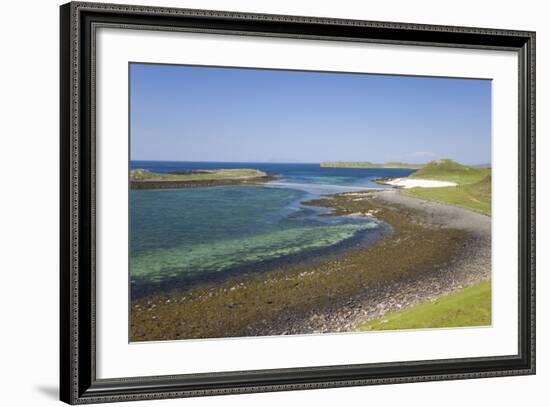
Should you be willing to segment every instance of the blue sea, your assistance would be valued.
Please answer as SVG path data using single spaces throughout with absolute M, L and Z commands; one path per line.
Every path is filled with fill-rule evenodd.
M 279 263 L 300 261 L 334 253 L 352 244 L 366 244 L 375 240 L 386 225 L 369 218 L 349 216 L 324 216 L 330 209 L 303 205 L 305 201 L 329 194 L 384 188 L 373 181 L 378 178 L 407 176 L 414 171 L 405 169 L 348 169 L 322 168 L 316 164 L 232 163 L 131 161 L 131 169 L 141 168 L 160 173 L 188 170 L 229 168 L 255 168 L 277 176 L 277 180 L 261 185 L 220 186 L 180 189 L 130 190 L 130 280 L 132 284 L 132 295 L 149 292 L 191 287 L 194 283 L 244 272 L 257 272 Z

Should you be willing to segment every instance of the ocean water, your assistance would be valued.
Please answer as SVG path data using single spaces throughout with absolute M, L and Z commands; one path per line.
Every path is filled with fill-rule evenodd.
M 134 293 L 156 290 L 167 290 L 174 286 L 185 287 L 208 278 L 222 278 L 230 273 L 259 270 L 278 262 L 292 261 L 326 254 L 353 242 L 365 242 L 374 240 L 384 225 L 365 217 L 335 216 L 323 216 L 329 209 L 307 206 L 303 202 L 326 194 L 382 187 L 372 181 L 378 177 L 407 176 L 413 170 L 393 169 L 338 169 L 320 168 L 318 164 L 287 164 L 156 162 L 133 161 L 130 167 L 168 173 L 179 170 L 229 168 L 255 168 L 276 175 L 278 180 L 260 186 L 244 185 L 180 189 L 132 190 L 130 196 L 130 279 Z

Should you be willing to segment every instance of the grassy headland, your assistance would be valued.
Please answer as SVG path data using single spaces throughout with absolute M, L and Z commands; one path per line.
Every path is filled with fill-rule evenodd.
M 411 164 L 399 162 L 391 162 L 379 164 L 368 162 L 350 162 L 330 161 L 320 162 L 320 167 L 329 168 L 373 168 L 396 169 L 419 169 L 423 167 L 423 165 L 415 164 Z
M 447 181 L 454 182 L 460 185 L 476 183 L 484 178 L 491 173 L 491 169 L 487 168 L 471 167 L 463 165 L 449 159 L 443 159 L 439 160 L 435 160 L 430 162 L 420 169 L 409 176 L 409 178 L 424 179 Z
M 468 208 L 478 211 L 487 215 L 491 215 L 491 175 L 489 174 L 480 181 L 472 184 L 460 184 L 455 187 L 427 188 L 415 188 L 403 190 L 402 192 L 409 195 L 424 199 L 441 202 Z
M 455 182 L 457 186 L 451 187 L 429 188 L 419 188 L 403 189 L 402 193 L 424 199 L 447 203 L 475 210 L 490 216 L 491 210 L 491 168 L 468 167 L 451 160 L 437 160 L 429 163 L 424 167 L 409 176 L 409 178 L 424 179 Z
M 491 282 L 490 279 L 448 295 L 440 297 L 432 301 L 427 301 L 401 311 L 389 313 L 378 319 L 359 326 L 357 330 L 364 331 L 395 330 L 400 329 L 440 328 L 449 327 L 486 326 L 491 324 Z
M 256 169 L 239 168 L 239 169 L 194 170 L 175 173 L 157 173 L 142 169 L 135 169 L 130 172 L 130 184 L 132 189 L 175 188 L 184 188 L 205 186 L 226 185 L 266 182 L 274 178 L 266 173 Z

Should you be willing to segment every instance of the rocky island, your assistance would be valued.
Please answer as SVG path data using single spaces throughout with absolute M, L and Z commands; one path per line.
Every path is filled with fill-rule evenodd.
M 255 184 L 264 183 L 276 179 L 272 175 L 256 169 L 240 168 L 234 169 L 196 170 L 181 171 L 170 173 L 157 173 L 144 169 L 134 169 L 130 171 L 130 189 L 151 189 L 174 188 L 187 188 L 228 185 Z

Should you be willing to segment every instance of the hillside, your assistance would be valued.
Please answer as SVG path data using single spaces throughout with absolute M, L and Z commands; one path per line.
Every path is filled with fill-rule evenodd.
M 433 160 L 414 173 L 409 176 L 410 178 L 438 180 L 455 182 L 459 184 L 470 184 L 481 181 L 484 178 L 491 173 L 491 169 L 487 168 L 471 167 L 460 164 L 455 161 L 449 159 Z
M 403 193 L 424 199 L 452 204 L 453 205 L 464 207 L 489 215 L 491 214 L 491 175 L 489 174 L 482 180 L 472 184 L 461 184 L 455 187 L 429 188 L 414 188 L 402 191 Z
M 393 168 L 404 169 L 417 169 L 422 168 L 423 165 L 419 164 L 413 164 L 398 162 L 391 162 L 379 164 L 372 163 L 367 161 L 363 162 L 354 162 L 332 161 L 326 161 L 320 163 L 320 167 L 331 168 L 355 168 L 359 169 L 366 168 L 384 168 L 389 169 Z

